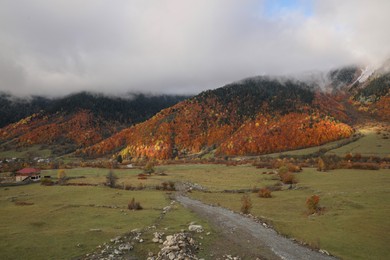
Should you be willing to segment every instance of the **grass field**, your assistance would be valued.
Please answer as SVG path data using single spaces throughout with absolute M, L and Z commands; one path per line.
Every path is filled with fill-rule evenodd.
M 257 186 L 266 185 L 274 183 L 270 176 L 259 174 L 259 170 L 247 165 L 242 166 L 228 167 L 224 165 L 193 164 L 191 165 L 169 165 L 156 167 L 156 171 L 162 171 L 166 172 L 167 176 L 162 176 L 153 174 L 145 180 L 138 179 L 138 174 L 143 172 L 141 169 L 114 169 L 113 171 L 118 178 L 117 185 L 131 185 L 136 188 L 141 185 L 154 189 L 156 185 L 161 185 L 162 182 L 184 182 L 186 181 L 200 184 L 211 191 L 222 191 L 226 189 L 230 190 L 235 189 L 248 189 Z M 108 169 L 90 168 L 76 168 L 65 170 L 67 176 L 70 177 L 82 176 L 86 178 L 79 178 L 70 180 L 69 183 L 78 183 L 101 184 L 105 182 Z M 42 175 L 49 175 L 56 178 L 58 170 L 45 170 Z
M 69 259 L 91 251 L 98 245 L 116 236 L 137 228 L 141 228 L 153 224 L 160 214 L 163 207 L 170 204 L 164 193 L 153 191 L 125 191 L 100 187 L 50 186 L 42 186 L 38 184 L 6 188 L 0 188 L 0 206 L 1 210 L 0 221 L 0 259 Z M 134 197 L 145 209 L 140 211 L 127 211 L 127 203 Z M 15 202 L 26 202 L 34 205 L 17 206 Z M 101 233 L 90 231 L 92 229 L 101 229 Z M 118 208 L 108 208 L 100 206 L 114 206 Z
M 390 231 L 390 196 L 388 184 L 390 183 L 390 170 L 371 171 L 353 170 L 337 170 L 327 173 L 320 173 L 313 169 L 307 169 L 298 174 L 299 182 L 296 189 L 273 192 L 273 198 L 269 199 L 258 198 L 256 194 L 250 194 L 253 205 L 252 213 L 257 216 L 271 223 L 278 231 L 287 236 L 296 238 L 314 247 L 326 249 L 337 256 L 346 259 L 387 259 L 389 252 L 388 246 L 390 239 L 388 235 Z M 242 194 L 208 193 L 195 192 L 190 196 L 208 203 L 222 206 L 240 212 Z M 306 216 L 305 200 L 307 196 L 318 194 L 321 198 L 320 204 L 326 208 L 325 213 L 319 216 Z
M 137 175 L 143 171 L 139 169 L 113 170 L 119 178 L 117 182 L 136 187 L 141 183 L 151 189 L 139 191 L 127 191 L 103 187 L 55 186 L 47 187 L 34 184 L 27 186 L 0 188 L 0 238 L 2 242 L 0 246 L 0 259 L 15 259 L 15 251 L 22 258 L 37 259 L 49 258 L 56 259 L 68 259 L 91 251 L 99 244 L 133 229 L 156 225 L 156 230 L 169 234 L 186 228 L 189 222 L 196 221 L 211 230 L 209 226 L 190 212 L 178 205 L 161 220 L 156 222 L 163 207 L 169 204 L 166 194 L 152 188 L 164 181 L 186 181 L 199 184 L 208 189 L 212 193 L 194 192 L 189 195 L 205 202 L 222 206 L 236 211 L 240 210 L 242 194 L 232 194 L 220 192 L 225 190 L 258 188 L 276 183 L 275 175 L 262 174 L 266 169 L 257 169 L 250 165 L 231 166 L 196 164 L 192 165 L 172 165 L 155 167 L 157 171 L 164 171 L 168 176 L 151 175 L 147 180 L 139 180 Z M 252 213 L 270 223 L 282 234 L 299 239 L 315 247 L 322 248 L 344 259 L 386 259 L 389 253 L 388 245 L 390 241 L 390 195 L 388 185 L 390 181 L 390 170 L 369 171 L 365 170 L 336 170 L 324 173 L 307 167 L 303 172 L 296 174 L 299 182 L 294 189 L 272 192 L 273 198 L 267 199 L 260 198 L 254 193 L 250 194 L 253 204 Z M 99 184 L 103 183 L 109 170 L 92 168 L 65 169 L 68 177 L 84 176 L 84 178 L 72 179 L 68 182 Z M 320 204 L 326 208 L 325 214 L 317 216 L 306 216 L 305 199 L 314 193 L 321 197 Z M 146 255 L 149 250 L 157 252 L 158 246 L 150 242 L 153 231 L 145 234 L 146 241 L 142 247 L 136 247 L 134 253 L 140 256 Z M 126 210 L 127 204 L 132 197 L 141 202 L 144 210 L 135 212 Z M 210 237 L 205 237 L 200 255 L 207 259 L 209 244 L 218 236 L 213 233 Z M 34 205 L 22 206 L 16 205 L 15 201 L 32 202 Z M 43 174 L 57 176 L 57 170 L 47 170 Z M 96 205 L 117 206 L 117 208 L 103 208 Z M 95 228 L 102 229 L 102 232 L 89 232 Z
M 359 153 L 363 156 L 367 156 L 390 157 L 390 139 L 384 139 L 385 134 L 386 135 L 390 136 L 390 132 L 382 129 L 379 133 L 378 127 L 368 127 L 360 130 L 364 136 L 355 142 L 349 144 L 330 151 L 326 154 L 335 154 L 339 156 L 344 156 L 349 153 L 355 154 Z
M 28 147 L 11 149 L 4 151 L 0 151 L 0 158 L 32 158 L 37 157 L 46 158 L 51 157 L 52 153 L 50 149 L 42 149 L 40 145 L 33 145 L 35 146 Z

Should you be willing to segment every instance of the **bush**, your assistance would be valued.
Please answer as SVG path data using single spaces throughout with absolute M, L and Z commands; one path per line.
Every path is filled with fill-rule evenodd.
M 278 171 L 280 175 L 282 175 L 288 172 L 290 170 L 285 166 L 281 166 Z
M 353 160 L 356 161 L 360 161 L 362 159 L 362 155 L 360 153 L 356 153 L 353 157 Z
M 128 209 L 131 210 L 141 210 L 143 209 L 139 202 L 136 202 L 134 198 L 132 198 L 132 199 L 128 204 Z
M 58 182 L 59 185 L 64 185 L 66 183 L 67 177 L 65 172 L 62 168 L 61 170 L 59 170 L 57 174 Z
M 151 174 L 155 172 L 154 168 L 154 164 L 150 161 L 145 165 L 144 170 L 145 173 L 150 175 Z
M 162 189 L 164 190 L 168 190 L 168 185 L 170 185 L 166 182 L 164 182 L 160 185 L 162 185 Z
M 114 173 L 112 170 L 110 170 L 106 177 L 106 185 L 110 187 L 111 188 L 115 188 L 116 186 L 116 182 L 118 178 Z
M 51 179 L 47 178 L 43 178 L 42 180 L 41 178 L 41 185 L 47 186 L 51 186 L 55 184 L 54 183 Z
M 271 191 L 267 188 L 263 188 L 258 192 L 258 196 L 264 198 L 269 198 L 273 197 L 271 195 Z
M 177 190 L 175 188 L 175 183 L 171 181 L 167 184 L 169 184 L 169 190 L 173 191 Z
M 249 214 L 252 207 L 252 203 L 250 198 L 246 193 L 241 199 L 242 204 L 241 205 L 241 212 L 244 214 Z
M 292 164 L 293 163 L 289 163 L 287 166 L 289 172 L 301 172 L 302 170 L 302 168 L 300 166 Z
M 318 159 L 318 166 L 317 170 L 320 171 L 325 171 L 340 168 L 341 158 L 335 155 L 326 155 L 328 156 L 323 156 Z
M 380 165 L 377 163 L 362 163 L 356 162 L 358 163 L 352 163 L 350 166 L 351 169 L 355 169 L 370 170 L 378 170 L 380 169 Z
M 122 155 L 119 154 L 116 159 L 119 164 L 120 164 L 123 162 L 123 158 Z
M 313 195 L 309 197 L 308 197 L 306 201 L 306 206 L 309 212 L 309 214 L 313 214 L 319 212 L 320 210 L 319 204 L 320 198 L 318 195 Z
M 124 184 L 124 189 L 127 190 L 132 190 L 135 188 L 130 184 L 126 184 L 125 186 Z
M 286 172 L 288 173 L 280 174 L 279 175 L 281 179 L 282 183 L 287 184 L 291 184 L 289 185 L 296 184 L 298 182 L 296 178 L 295 174 L 294 174 L 290 172 Z

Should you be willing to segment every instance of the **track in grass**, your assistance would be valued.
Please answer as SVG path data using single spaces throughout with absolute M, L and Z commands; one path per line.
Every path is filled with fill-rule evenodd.
M 258 257 L 261 259 L 283 259 L 296 260 L 311 259 L 330 260 L 335 258 L 312 250 L 304 246 L 298 244 L 278 234 L 272 228 L 267 228 L 251 219 L 223 208 L 207 205 L 199 201 L 180 195 L 179 194 L 176 198 L 180 203 L 209 221 L 215 228 L 220 230 L 221 234 L 227 242 L 235 243 L 242 248 L 242 252 L 247 257 Z

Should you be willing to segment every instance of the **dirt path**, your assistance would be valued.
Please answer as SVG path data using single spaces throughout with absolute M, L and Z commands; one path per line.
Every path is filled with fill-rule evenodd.
M 321 259 L 328 260 L 336 258 L 311 250 L 288 239 L 276 233 L 273 229 L 265 227 L 261 224 L 251 219 L 223 208 L 207 205 L 199 201 L 191 199 L 182 195 L 177 195 L 176 200 L 186 207 L 205 219 L 215 228 L 219 231 L 224 242 L 221 246 L 224 246 L 226 251 L 230 249 L 230 245 L 234 245 L 240 249 L 240 256 L 246 259 L 287 259 L 285 260 Z

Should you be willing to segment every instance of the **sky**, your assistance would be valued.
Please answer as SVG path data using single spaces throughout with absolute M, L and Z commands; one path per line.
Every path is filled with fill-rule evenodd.
M 389 0 L 231 0 L 23 0 L 0 0 L 0 90 L 17 95 L 35 95 L 58 96 L 80 91 L 92 91 L 115 95 L 133 92 L 176 94 L 195 94 L 204 90 L 216 88 L 243 78 L 260 75 L 282 75 L 313 71 L 323 71 L 351 64 L 379 64 L 390 57 L 390 17 L 388 13 L 390 6 Z

